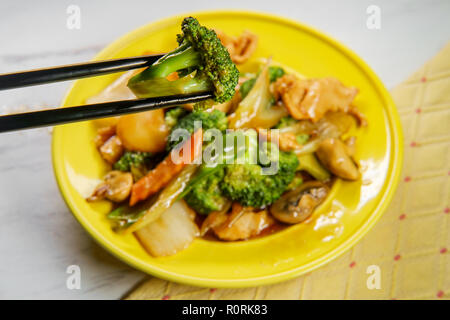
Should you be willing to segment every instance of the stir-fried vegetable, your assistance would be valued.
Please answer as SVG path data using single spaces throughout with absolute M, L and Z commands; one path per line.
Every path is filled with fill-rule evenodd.
M 207 130 L 212 129 L 217 129 L 223 132 L 227 129 L 227 120 L 226 116 L 224 112 L 217 110 L 210 111 L 205 111 L 197 110 L 199 111 L 194 111 L 188 114 L 179 120 L 176 125 L 172 129 L 170 134 L 169 134 L 166 148 L 168 151 L 172 150 L 175 146 L 184 141 L 185 136 L 179 136 L 180 132 L 179 133 L 178 129 L 182 129 L 186 130 L 190 134 L 192 134 L 196 128 L 196 126 L 201 125 L 203 132 L 207 133 Z M 209 139 L 205 135 L 205 140 Z
M 303 170 L 307 172 L 316 179 L 320 181 L 325 181 L 330 179 L 330 174 L 319 162 L 316 158 L 313 153 L 309 153 L 302 155 L 298 156 L 299 164 L 297 168 L 298 171 Z
M 134 152 L 128 151 L 124 153 L 124 154 L 114 165 L 114 169 L 122 171 L 130 171 L 132 167 L 136 167 L 145 166 L 146 162 L 147 162 L 151 159 L 152 155 L 151 153 L 145 152 Z
M 171 206 L 156 220 L 135 232 L 136 236 L 145 249 L 151 254 L 156 257 L 172 255 L 188 247 L 191 243 L 199 234 L 199 230 L 192 217 L 192 213 L 182 201 L 177 201 Z
M 309 218 L 328 195 L 335 178 L 354 180 L 362 178 L 355 157 L 356 124 L 365 125 L 365 118 L 352 104 L 358 89 L 344 85 L 335 78 L 302 79 L 278 66 L 270 66 L 270 59 L 258 70 L 243 70 L 237 87 L 239 74 L 234 63 L 245 62 L 256 48 L 256 36 L 246 31 L 239 37 L 230 37 L 219 31 L 220 41 L 215 32 L 202 26 L 192 17 L 182 20 L 182 34 L 178 36 L 179 46 L 148 68 L 130 79 L 126 88 L 125 83 L 131 73 L 120 79 L 98 97 L 107 100 L 113 89 L 124 95 L 144 97 L 202 92 L 214 92 L 216 100 L 203 103 L 199 106 L 187 105 L 129 115 L 116 119 L 107 127 L 99 128 L 95 143 L 103 159 L 114 167 L 87 201 L 106 199 L 117 203 L 116 208 L 107 215 L 117 232 L 133 233 L 148 252 L 155 257 L 172 255 L 189 246 L 195 237 L 204 235 L 226 241 L 243 240 L 276 230 L 284 224 L 302 223 Z M 207 105 L 212 108 L 199 110 Z
M 245 206 L 249 206 L 259 208 L 269 204 L 278 199 L 287 188 L 293 179 L 299 162 L 294 154 L 280 151 L 278 153 L 279 157 L 276 161 L 276 167 L 273 172 L 264 174 L 263 167 L 257 164 L 233 164 L 226 167 L 226 173 L 221 187 L 223 194 L 232 200 L 236 201 Z M 271 147 L 271 152 L 274 152 L 274 149 L 279 150 L 273 143 Z
M 287 116 L 280 119 L 280 121 L 273 127 L 276 129 L 288 128 L 293 126 L 299 122 L 293 118 L 289 116 Z
M 282 77 L 285 73 L 285 70 L 282 68 L 278 66 L 270 66 L 269 69 L 269 78 L 270 82 L 275 82 L 278 78 Z
M 130 202 L 131 207 L 139 201 L 144 200 L 157 192 L 171 181 L 171 179 L 179 173 L 188 163 L 192 163 L 201 153 L 202 139 L 202 130 L 200 129 L 193 134 L 189 140 L 184 143 L 181 149 L 181 156 L 180 154 L 180 150 L 174 149 L 167 157 L 145 176 L 133 185 L 131 193 Z M 179 155 L 181 160 L 177 163 L 173 162 Z M 188 151 L 186 156 L 183 151 Z M 187 159 L 182 159 L 187 156 Z
M 215 95 L 215 101 L 221 103 L 229 100 L 233 97 L 238 80 L 239 73 L 226 48 L 222 45 L 215 32 L 200 25 L 195 18 L 189 17 L 182 21 L 182 33 L 177 38 L 179 47 L 164 56 L 151 66 L 130 80 L 128 86 L 138 97 L 151 97 L 167 95 L 184 94 L 213 91 Z M 166 78 L 174 72 L 178 73 L 179 78 L 175 80 L 170 80 Z
M 220 186 L 224 177 L 225 172 L 223 168 L 220 168 L 212 174 L 194 184 L 192 188 L 188 194 L 184 198 L 187 204 L 192 208 L 198 213 L 203 214 L 208 214 L 213 211 L 218 211 L 222 210 L 229 200 L 223 196 Z
M 166 125 L 170 131 L 176 124 L 177 124 L 179 120 L 188 114 L 188 110 L 182 107 L 175 107 L 170 109 L 165 112 L 165 121 Z
M 116 208 L 107 215 L 107 218 L 114 223 L 114 230 L 119 232 L 130 226 L 134 223 L 138 221 L 147 211 L 155 201 L 155 198 L 150 198 L 132 207 L 128 205 L 122 205 Z
M 190 164 L 185 167 L 161 192 L 157 197 L 155 201 L 140 217 L 136 222 L 124 230 L 125 233 L 131 233 L 136 231 L 144 227 L 154 221 L 158 219 L 166 210 L 172 206 L 178 198 L 185 188 L 190 179 L 198 168 L 198 165 Z M 139 207 L 136 212 L 140 212 Z
M 126 151 L 122 156 L 113 166 L 114 170 L 119 170 L 125 172 L 131 172 L 133 176 L 133 180 L 137 181 L 147 174 L 149 170 L 154 168 L 163 158 L 164 154 L 162 153 L 152 154 L 152 153 L 136 151 Z
M 277 124 L 281 118 L 287 115 L 286 109 L 282 106 L 272 106 L 272 95 L 270 91 L 269 66 L 269 62 L 263 69 L 259 75 L 254 85 L 245 98 L 241 102 L 235 112 L 229 116 L 229 126 L 234 129 L 241 128 L 270 128 Z

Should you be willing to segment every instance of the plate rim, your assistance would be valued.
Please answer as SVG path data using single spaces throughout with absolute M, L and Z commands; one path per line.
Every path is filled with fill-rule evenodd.
M 339 257 L 357 243 L 375 224 L 386 210 L 392 199 L 400 180 L 404 149 L 402 128 L 399 116 L 393 100 L 390 94 L 376 74 L 359 56 L 350 49 L 327 34 L 299 21 L 269 13 L 250 10 L 206 10 L 177 14 L 153 21 L 124 34 L 112 42 L 95 55 L 92 61 L 99 60 L 99 56 L 115 49 L 127 38 L 136 37 L 150 25 L 167 23 L 175 19 L 180 19 L 185 16 L 235 15 L 268 19 L 275 22 L 289 25 L 297 29 L 308 32 L 333 46 L 340 52 L 348 57 L 364 73 L 375 88 L 377 93 L 384 102 L 383 108 L 387 117 L 390 131 L 390 156 L 387 174 L 383 187 L 384 193 L 369 217 L 356 232 L 347 238 L 344 242 L 317 259 L 306 264 L 278 273 L 244 279 L 214 279 L 190 276 L 169 271 L 143 262 L 114 245 L 104 238 L 101 233 L 94 229 L 89 224 L 78 211 L 75 206 L 72 198 L 67 191 L 68 187 L 61 177 L 64 167 L 62 162 L 56 151 L 59 138 L 58 133 L 61 127 L 55 127 L 52 133 L 51 154 L 54 175 L 59 189 L 66 204 L 75 218 L 95 241 L 110 253 L 127 264 L 139 270 L 162 279 L 195 286 L 229 288 L 239 288 L 271 284 L 291 279 L 314 270 Z M 64 106 L 66 101 L 76 82 L 74 82 L 67 91 L 60 106 Z

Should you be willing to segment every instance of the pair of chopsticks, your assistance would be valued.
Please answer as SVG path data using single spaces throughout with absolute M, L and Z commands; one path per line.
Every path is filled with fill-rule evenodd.
M 33 128 L 67 123 L 98 118 L 115 116 L 130 113 L 152 110 L 176 105 L 199 102 L 214 97 L 212 92 L 199 93 L 201 94 L 179 95 L 131 100 L 118 101 L 54 109 L 0 116 L 0 133 L 17 130 Z M 0 75 L 0 90 L 4 90 L 23 87 L 43 84 L 101 75 L 146 67 L 151 65 L 164 55 L 147 55 L 144 56 L 78 64 Z

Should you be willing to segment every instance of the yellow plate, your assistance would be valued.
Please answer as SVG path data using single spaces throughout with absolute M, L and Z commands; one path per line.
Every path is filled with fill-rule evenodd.
M 245 28 L 259 35 L 259 43 L 254 59 L 271 56 L 275 61 L 290 67 L 308 77 L 334 76 L 348 85 L 359 87 L 360 92 L 354 102 L 369 119 L 369 127 L 358 130 L 357 156 L 363 167 L 363 179 L 359 182 L 347 182 L 339 181 L 334 185 L 331 195 L 315 214 L 312 222 L 293 226 L 279 233 L 250 241 L 229 243 L 209 241 L 198 239 L 186 250 L 172 257 L 154 258 L 148 255 L 133 236 L 122 236 L 113 233 L 105 216 L 110 208 L 107 203 L 88 204 L 83 197 L 85 192 L 101 178 L 107 170 L 94 145 L 95 128 L 90 121 L 56 127 L 53 136 L 53 162 L 56 178 L 64 198 L 75 216 L 85 229 L 104 247 L 119 258 L 138 269 L 161 278 L 193 285 L 216 287 L 243 287 L 267 284 L 289 279 L 314 269 L 337 257 L 356 243 L 373 226 L 387 206 L 392 197 L 399 178 L 403 152 L 400 122 L 392 98 L 372 70 L 355 54 L 336 41 L 311 28 L 294 21 L 266 14 L 236 11 L 191 12 L 202 24 L 222 30 L 231 35 L 239 35 Z M 109 59 L 139 55 L 146 51 L 166 52 L 176 46 L 175 36 L 180 30 L 180 22 L 187 14 L 169 18 L 147 25 L 124 36 L 107 47 L 96 56 L 95 60 Z M 63 106 L 84 104 L 86 99 L 98 93 L 116 78 L 117 74 L 76 81 L 64 101 Z

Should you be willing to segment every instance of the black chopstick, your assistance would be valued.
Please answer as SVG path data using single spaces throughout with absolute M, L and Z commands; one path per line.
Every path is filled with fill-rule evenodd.
M 0 116 L 0 133 L 17 130 L 41 127 L 99 118 L 115 116 L 124 114 L 157 109 L 172 106 L 198 102 L 215 97 L 212 92 L 206 92 L 186 95 L 178 95 L 132 100 L 126 100 L 87 105 L 77 106 L 23 113 Z
M 161 53 L 157 55 L 148 55 L 136 57 L 84 63 L 41 69 L 0 75 L 0 90 L 10 89 L 35 85 L 75 79 L 124 71 L 127 70 L 140 68 L 149 66 L 163 56 Z

